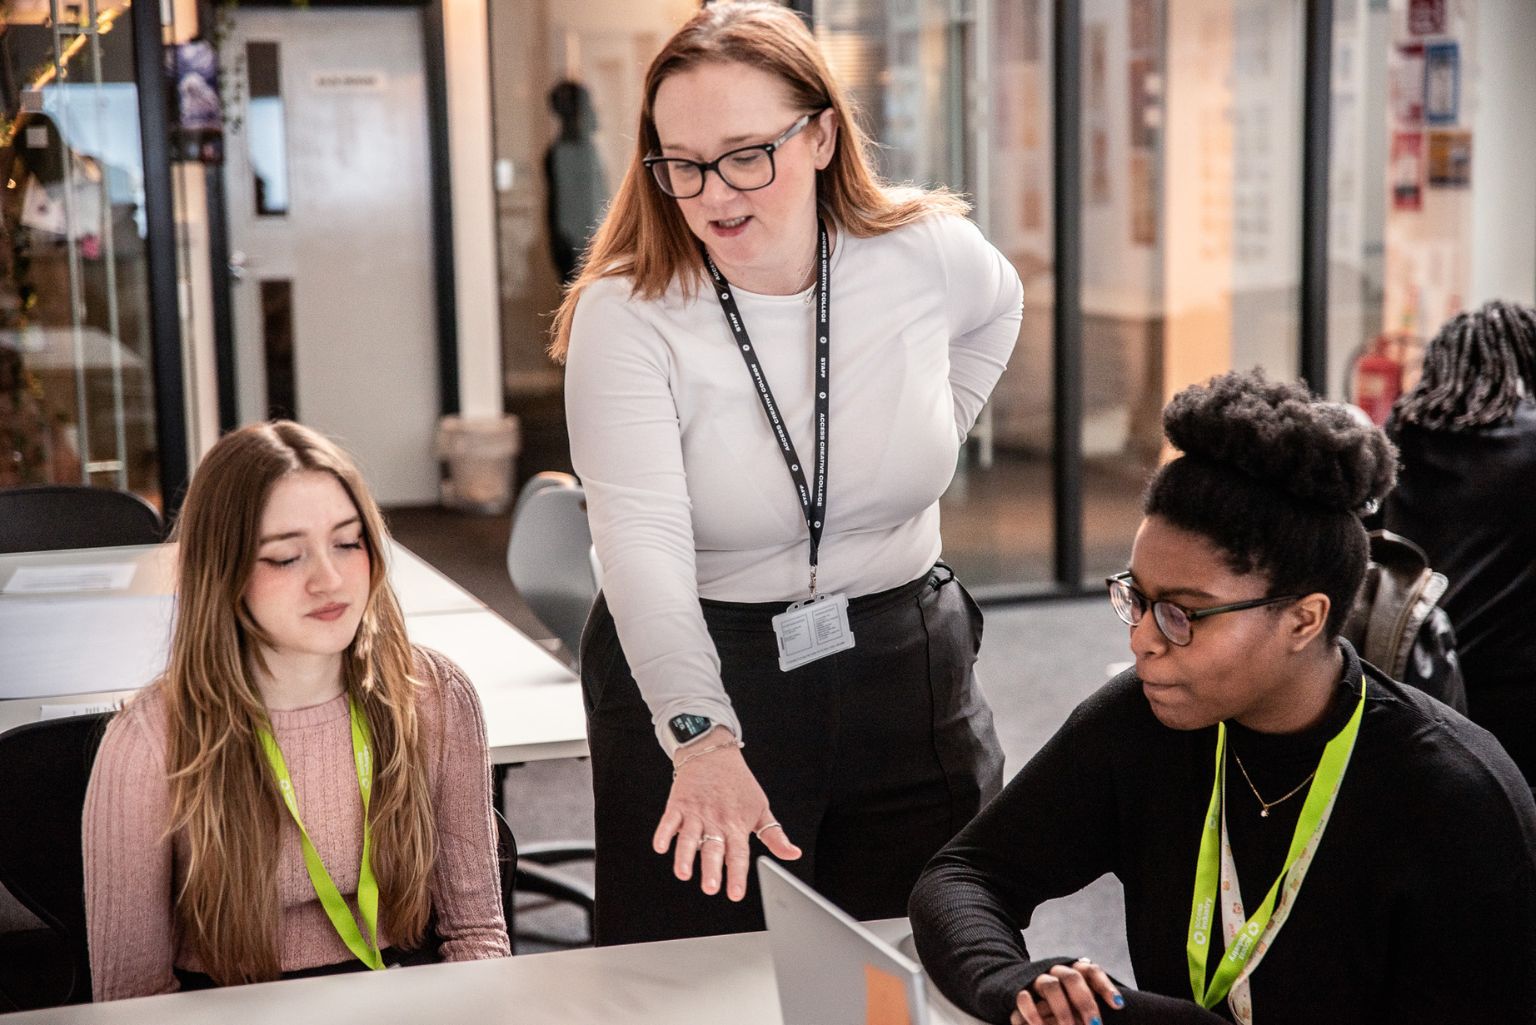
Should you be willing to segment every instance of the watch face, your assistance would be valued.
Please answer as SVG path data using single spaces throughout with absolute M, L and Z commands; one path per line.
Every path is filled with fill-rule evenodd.
M 681 714 L 669 720 L 669 726 L 676 740 L 680 743 L 685 743 L 702 735 L 710 730 L 714 724 L 708 717 L 690 714 Z

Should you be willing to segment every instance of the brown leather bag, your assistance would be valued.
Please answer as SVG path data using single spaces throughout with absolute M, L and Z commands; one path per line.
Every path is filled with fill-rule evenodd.
M 1432 569 L 1423 550 L 1406 538 L 1384 530 L 1370 532 L 1370 563 L 1342 632 L 1362 658 L 1396 680 L 1415 686 L 1465 714 L 1465 690 L 1455 652 L 1454 632 L 1446 613 L 1437 604 L 1449 585 L 1445 576 Z

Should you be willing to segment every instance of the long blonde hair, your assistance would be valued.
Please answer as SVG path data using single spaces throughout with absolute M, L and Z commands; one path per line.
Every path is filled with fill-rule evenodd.
M 369 595 L 357 634 L 342 656 L 344 685 L 366 715 L 374 746 L 375 778 L 370 812 L 371 858 L 380 889 L 380 927 L 397 945 L 415 946 L 425 934 L 430 908 L 428 881 L 438 842 L 430 805 L 427 758 L 417 713 L 417 690 L 403 617 L 387 581 L 387 535 L 381 514 L 352 461 L 332 442 L 302 425 L 281 421 L 244 427 L 225 436 L 207 453 L 193 478 L 173 536 L 180 542 L 176 617 L 167 669 L 158 683 L 167 711 L 172 833 L 183 836 L 188 854 L 184 883 L 175 897 L 177 927 L 198 953 L 206 972 L 220 984 L 268 980 L 280 975 L 278 940 L 281 912 L 276 883 L 280 828 L 284 812 L 256 733 L 269 719 L 249 666 L 269 639 L 247 610 L 242 598 L 256 563 L 261 515 L 274 485 L 290 473 L 323 471 L 337 478 L 357 509 L 370 562 Z
M 835 79 L 813 37 L 797 14 L 773 2 L 720 2 L 702 9 L 677 31 L 652 62 L 646 74 L 635 149 L 615 197 L 584 258 L 579 276 L 569 287 L 554 317 L 549 355 L 562 362 L 566 355 L 574 312 L 585 287 L 602 278 L 624 276 L 632 279 L 632 295 L 644 300 L 656 299 L 678 279 L 691 296 L 702 282 L 703 266 L 697 242 L 673 199 L 661 193 L 642 161 L 660 150 L 654 120 L 654 101 L 661 83 L 671 75 L 708 63 L 742 63 L 777 76 L 787 87 L 795 109 L 808 114 L 831 108 L 837 125 L 837 145 L 829 166 L 817 175 L 818 206 L 841 229 L 861 238 L 883 234 L 936 212 L 967 213 L 970 205 L 952 191 L 888 185 L 875 174 L 870 141 L 856 121 L 854 106 Z

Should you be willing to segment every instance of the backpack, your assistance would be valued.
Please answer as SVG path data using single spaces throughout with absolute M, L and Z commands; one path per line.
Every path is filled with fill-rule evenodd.
M 1446 612 L 1437 605 L 1449 585 L 1446 577 L 1430 568 L 1426 554 L 1412 541 L 1383 529 L 1370 532 L 1370 562 L 1342 632 L 1362 658 L 1394 679 L 1424 691 L 1465 715 L 1467 708 L 1465 688 L 1456 654 L 1454 631 Z

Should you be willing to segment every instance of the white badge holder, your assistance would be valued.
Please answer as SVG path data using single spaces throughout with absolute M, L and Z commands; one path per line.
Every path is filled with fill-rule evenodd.
M 848 617 L 849 600 L 844 594 L 823 594 L 794 604 L 771 620 L 778 646 L 780 670 L 787 672 L 834 653 L 853 648 L 855 643 Z

